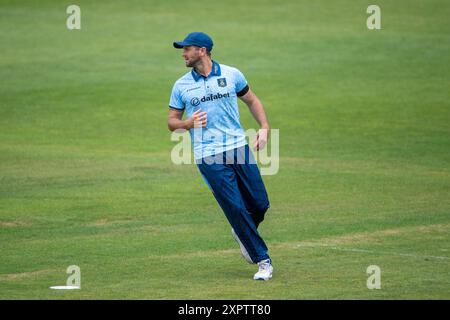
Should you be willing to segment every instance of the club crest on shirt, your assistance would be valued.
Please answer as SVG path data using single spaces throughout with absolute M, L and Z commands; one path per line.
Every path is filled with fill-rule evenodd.
M 226 87 L 227 85 L 226 78 L 219 78 L 218 80 L 217 78 L 218 86 L 221 87 Z

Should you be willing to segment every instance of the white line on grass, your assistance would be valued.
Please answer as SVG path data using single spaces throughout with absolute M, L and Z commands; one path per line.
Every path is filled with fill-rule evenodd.
M 306 245 L 298 245 L 297 247 L 301 248 L 314 247 L 318 247 L 325 248 L 333 250 L 351 252 L 367 253 L 374 254 L 378 254 L 391 255 L 402 256 L 418 258 L 427 258 L 431 259 L 450 260 L 450 257 L 441 256 L 421 255 L 402 253 L 377 251 L 364 249 L 348 248 L 344 248 L 334 247 L 326 245 L 321 244 L 313 245 L 310 244 Z

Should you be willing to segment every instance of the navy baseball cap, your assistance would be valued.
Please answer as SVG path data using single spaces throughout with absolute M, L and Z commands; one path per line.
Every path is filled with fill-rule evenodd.
M 192 46 L 204 47 L 209 51 L 211 51 L 213 46 L 213 42 L 211 38 L 206 34 L 202 32 L 193 32 L 189 34 L 188 34 L 184 40 L 182 41 L 174 42 L 173 45 L 176 48 L 182 48 L 185 46 Z

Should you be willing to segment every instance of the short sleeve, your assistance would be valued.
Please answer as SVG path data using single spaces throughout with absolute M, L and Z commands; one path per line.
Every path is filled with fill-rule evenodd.
M 185 108 L 185 106 L 181 98 L 181 95 L 178 87 L 176 83 L 175 84 L 173 87 L 170 99 L 169 106 L 171 108 L 177 109 L 180 110 L 184 110 Z
M 236 68 L 235 75 L 235 91 L 238 97 L 239 96 L 243 96 L 248 90 L 248 84 L 246 79 L 242 72 L 237 69 Z

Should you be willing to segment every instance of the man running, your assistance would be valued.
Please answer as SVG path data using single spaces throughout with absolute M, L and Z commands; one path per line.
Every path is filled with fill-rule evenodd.
M 232 235 L 239 245 L 243 256 L 250 263 L 258 263 L 259 270 L 254 276 L 254 280 L 269 280 L 272 276 L 273 269 L 267 246 L 257 230 L 259 224 L 264 220 L 264 216 L 270 205 L 265 187 L 255 160 L 246 142 L 244 131 L 240 123 L 237 97 L 244 101 L 260 126 L 254 145 L 254 150 L 259 150 L 265 147 L 268 138 L 269 126 L 262 103 L 249 87 L 245 77 L 238 69 L 218 63 L 210 58 L 214 42 L 207 34 L 200 32 L 192 32 L 182 41 L 172 43 L 174 47 L 183 50 L 182 56 L 186 64 L 191 70 L 175 82 L 170 99 L 169 106 L 168 126 L 170 130 L 185 129 L 190 131 L 196 163 L 202 175 L 225 214 L 232 228 Z M 181 119 L 186 111 L 186 120 Z

